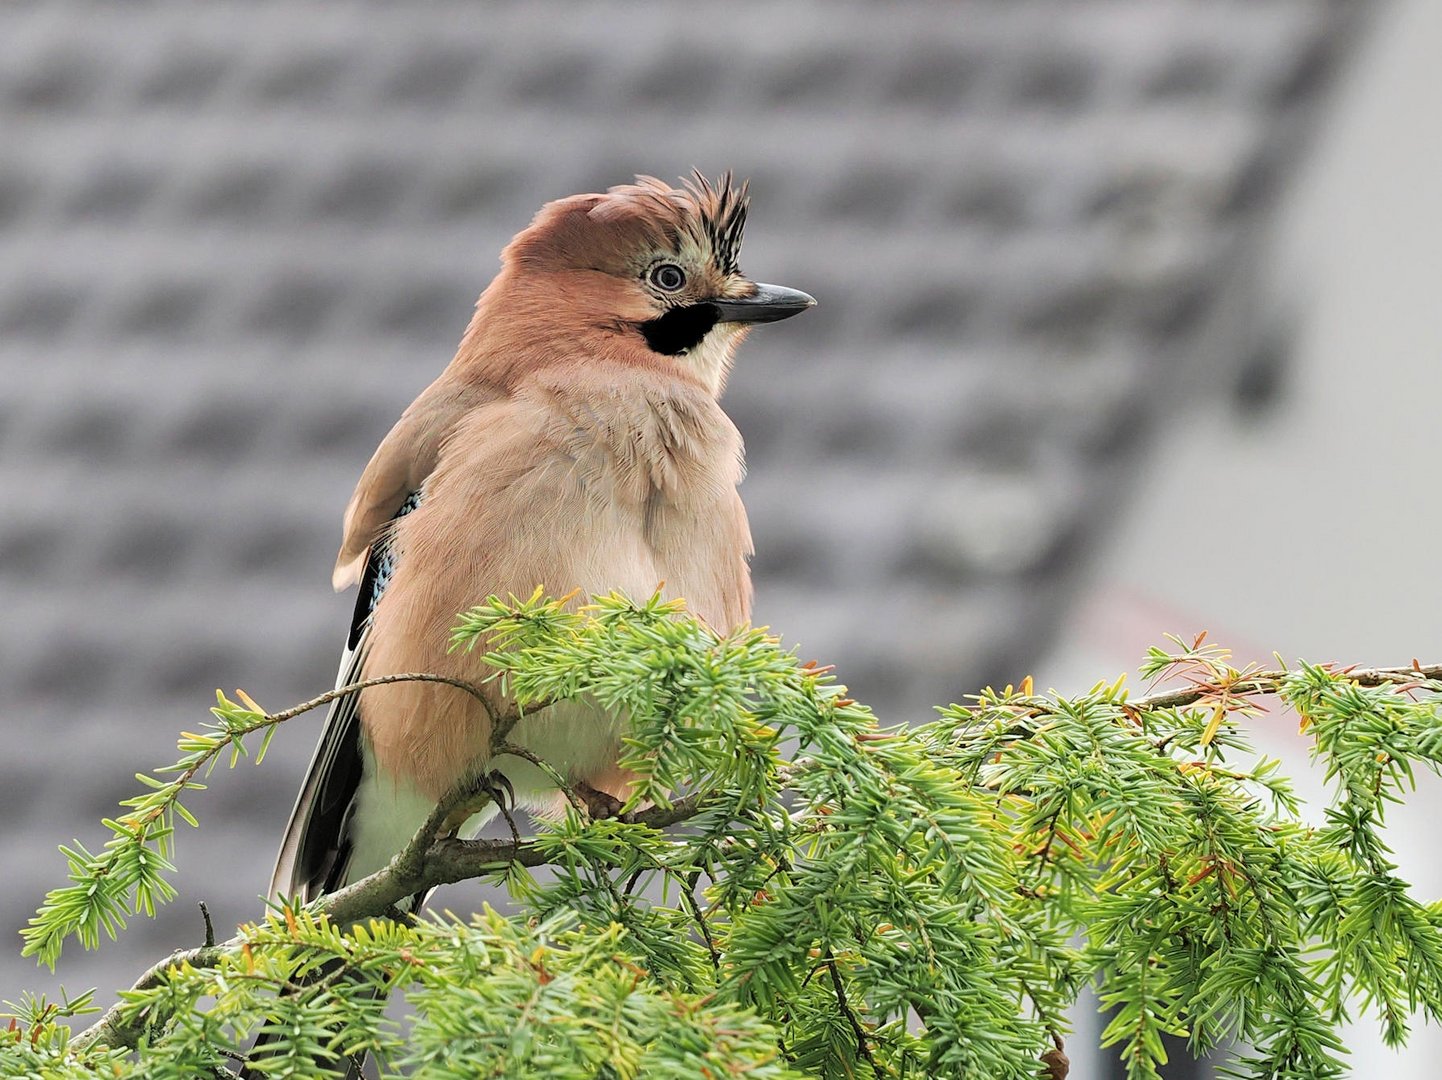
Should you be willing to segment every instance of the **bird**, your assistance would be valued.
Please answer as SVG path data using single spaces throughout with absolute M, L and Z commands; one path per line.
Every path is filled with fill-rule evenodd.
M 488 701 L 446 682 L 397 682 L 343 695 L 332 704 L 281 843 L 269 894 L 309 902 L 386 867 L 454 786 L 478 777 L 496 778 L 516 805 L 540 815 L 559 813 L 562 796 L 552 775 L 518 756 L 490 757 L 491 714 L 505 705 L 497 681 L 485 681 L 484 653 L 446 650 L 458 613 L 492 596 L 571 595 L 573 605 L 615 591 L 640 599 L 660 589 L 709 625 L 731 629 L 750 620 L 752 535 L 738 489 L 744 470 L 742 437 L 719 403 L 736 350 L 753 325 L 790 318 L 817 303 L 803 291 L 751 281 L 737 264 L 749 207 L 748 183 L 694 173 L 677 187 L 652 177 L 547 203 L 502 251 L 500 272 L 483 292 L 451 362 L 402 414 L 366 466 L 345 511 L 333 586 L 360 588 L 336 686 L 402 673 L 427 672 L 480 686 Z M 585 701 L 561 703 L 523 717 L 507 736 L 570 781 L 623 800 L 629 779 L 619 765 L 624 719 Z M 472 835 L 497 808 L 493 804 L 464 826 Z

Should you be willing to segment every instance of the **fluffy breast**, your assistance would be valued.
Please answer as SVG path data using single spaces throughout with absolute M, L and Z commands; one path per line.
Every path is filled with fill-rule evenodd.
M 617 589 L 640 599 L 660 587 L 717 628 L 731 628 L 750 617 L 749 531 L 736 486 L 741 477 L 741 438 L 714 400 L 699 390 L 640 384 L 619 377 L 586 385 L 536 383 L 508 400 L 473 410 L 445 445 L 418 508 L 397 523 L 392 545 L 396 558 L 392 582 L 375 608 L 365 675 L 428 670 L 474 680 L 488 673 L 479 654 L 447 654 L 446 643 L 457 613 L 493 594 L 526 596 L 538 586 L 555 596 L 579 589 L 583 598 Z M 488 715 L 472 697 L 449 686 L 415 683 L 366 690 L 361 713 L 378 765 L 435 797 L 485 759 L 489 738 Z M 615 760 L 615 718 L 592 717 L 594 740 L 575 730 L 575 760 L 552 763 L 593 775 Z M 547 740 L 563 753 L 567 739 Z M 587 726 L 579 713 L 569 723 Z

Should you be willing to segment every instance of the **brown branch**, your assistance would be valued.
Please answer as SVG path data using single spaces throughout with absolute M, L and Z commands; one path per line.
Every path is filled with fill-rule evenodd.
M 1255 695 L 1273 695 L 1278 693 L 1284 680 L 1296 672 L 1285 670 L 1266 670 L 1243 674 L 1230 682 L 1195 681 L 1185 688 L 1119 701 L 1117 706 L 1134 718 L 1144 713 L 1166 709 L 1181 708 L 1217 698 L 1232 699 Z M 1378 686 L 1391 683 L 1402 684 L 1442 681 L 1442 665 L 1422 665 L 1414 660 L 1412 665 L 1403 667 L 1343 669 L 1332 673 L 1364 686 Z M 1033 719 L 1053 714 L 1056 704 L 1032 698 L 1024 705 L 1011 705 L 1018 720 Z M 1030 737 L 1031 728 L 1020 725 L 1005 733 L 1021 738 Z M 1164 749 L 1175 733 L 1158 743 L 1157 749 Z
M 117 1002 L 104 1013 L 101 1018 L 74 1038 L 71 1044 L 83 1052 L 97 1045 L 115 1048 L 124 1047 L 134 1049 L 147 1027 L 146 1022 L 130 1019 L 124 1013 L 123 1002 Z M 238 937 L 216 945 L 208 945 L 186 950 L 178 950 L 151 966 L 136 980 L 131 989 L 135 991 L 148 990 L 162 983 L 172 969 L 179 965 L 188 964 L 195 968 L 210 968 L 218 965 L 225 956 L 240 948 L 241 942 Z
M 685 888 L 678 891 L 699 929 L 710 956 L 714 971 L 719 975 L 721 971 L 722 958 L 711 934 L 709 925 L 695 898 L 694 891 L 700 879 L 701 871 L 697 870 L 684 881 Z
M 405 682 L 430 682 L 453 686 L 468 693 L 483 705 L 494 727 L 499 727 L 503 722 L 490 699 L 477 684 L 460 679 L 431 673 L 402 673 L 372 678 L 338 687 L 303 703 L 275 714 L 265 714 L 265 719 L 273 723 L 283 722 L 336 700 L 372 687 Z M 514 723 L 513 718 L 506 727 L 507 732 Z
M 211 916 L 206 902 L 202 900 L 198 902 L 198 906 L 203 919 L 204 929 L 204 945 L 208 947 L 213 947 L 216 943 L 214 928 Z
M 534 868 L 549 863 L 550 857 L 531 840 L 464 840 L 452 837 L 438 839 L 426 846 L 417 861 L 412 851 L 420 838 L 420 834 L 385 868 L 322 898 L 315 909 L 336 923 L 352 923 L 374 916 L 417 892 L 481 876 L 511 864 Z M 710 794 L 697 793 L 679 800 L 669 808 L 654 807 L 622 816 L 620 820 L 659 829 L 693 818 L 705 808 Z
M 1221 695 L 1276 694 L 1284 680 L 1295 673 L 1284 669 L 1253 672 L 1225 685 L 1200 683 L 1181 689 L 1159 693 L 1127 701 L 1124 707 L 1137 713 L 1183 707 Z M 1442 665 L 1415 665 L 1405 667 L 1356 669 L 1334 672 L 1364 686 L 1376 686 L 1392 683 L 1442 680 Z
M 484 789 L 481 781 L 470 786 L 460 785 L 441 802 L 407 845 L 385 868 L 320 899 L 312 910 L 343 926 L 385 915 L 410 896 L 446 884 L 472 879 L 509 865 L 532 867 L 548 864 L 551 857 L 532 841 L 496 840 L 464 840 L 453 837 L 436 838 L 448 815 Z M 195 968 L 213 968 L 242 948 L 244 941 L 239 935 L 217 945 L 177 951 L 148 968 L 131 988 L 138 991 L 158 986 L 176 965 L 187 964 Z M 127 1020 L 121 1003 L 115 1004 L 91 1027 L 74 1037 L 76 1047 L 83 1050 L 97 1045 L 134 1048 L 147 1025 Z M 621 820 L 660 829 L 692 818 L 707 807 L 708 794 L 697 793 L 676 801 L 670 808 L 655 807 L 625 815 Z M 791 773 L 783 769 L 783 780 Z
M 851 1027 L 857 1043 L 858 1054 L 870 1065 L 874 1077 L 882 1076 L 881 1071 L 871 1051 L 868 1037 L 859 1019 L 851 1007 L 832 951 L 828 948 L 825 956 L 824 963 L 830 974 L 839 1008 Z
M 451 832 L 490 802 L 498 802 L 492 785 L 485 776 L 465 778 L 454 786 L 436 805 L 406 846 L 391 859 L 390 867 L 398 879 L 410 880 L 421 876 L 426 855 L 443 834 Z

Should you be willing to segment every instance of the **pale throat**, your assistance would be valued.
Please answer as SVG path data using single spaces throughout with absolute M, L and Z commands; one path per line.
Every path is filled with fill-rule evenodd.
M 737 323 L 718 323 L 693 347 L 674 358 L 679 362 L 688 365 L 701 379 L 711 393 L 718 396 L 724 388 L 733 360 L 735 350 L 747 333 L 747 328 Z

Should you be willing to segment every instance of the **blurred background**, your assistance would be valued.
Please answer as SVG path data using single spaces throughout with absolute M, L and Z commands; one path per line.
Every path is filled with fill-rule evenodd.
M 274 710 L 329 688 L 353 601 L 328 589 L 341 512 L 366 458 L 402 409 L 445 365 L 502 245 L 545 200 L 653 174 L 732 170 L 753 180 L 746 271 L 813 292 L 821 307 L 748 341 L 725 400 L 748 442 L 758 618 L 827 663 L 886 719 L 922 719 L 929 705 L 1026 674 L 1067 691 L 1135 667 L 1147 643 L 1205 628 L 1239 654 L 1390 663 L 1436 658 L 1439 580 L 1426 483 L 1442 436 L 1430 413 L 1442 385 L 1434 288 L 1442 277 L 1442 152 L 1435 136 L 1442 10 L 1428 0 L 970 0 L 908 4 L 732 2 L 704 14 L 693 5 L 557 4 L 11 3 L 0 7 L 0 709 L 6 743 L 0 759 L 0 998 L 27 988 L 119 986 L 167 948 L 202 938 L 194 901 L 206 899 L 222 932 L 252 915 L 321 717 L 287 726 L 263 769 L 218 775 L 193 805 L 206 830 L 180 837 L 181 900 L 97 955 L 68 954 L 57 979 L 18 959 L 16 931 L 64 869 L 57 842 L 101 840 L 97 819 L 133 790 L 132 772 L 172 760 L 175 732 L 203 721 L 215 687 L 242 687 Z M 1430 1076 L 1438 1044 L 1427 1032 L 1406 1055 L 1382 1054 L 1364 1023 L 1354 1037 L 1357 1075 Z M 1442 891 L 1421 800 L 1402 836 L 1406 866 L 1427 897 Z M 1085 1013 L 1070 1047 L 1078 1080 L 1111 1076 Z M 1283 721 L 1266 749 L 1287 751 Z

